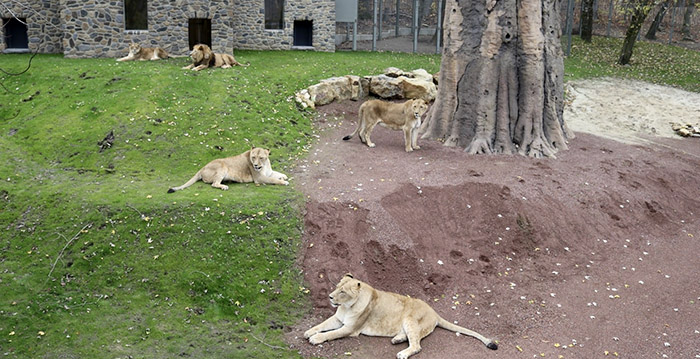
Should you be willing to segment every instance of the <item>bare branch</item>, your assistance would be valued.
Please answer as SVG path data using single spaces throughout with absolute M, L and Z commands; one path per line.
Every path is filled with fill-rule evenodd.
M 59 253 L 54 262 L 48 275 L 48 278 L 50 278 L 52 273 L 53 272 L 58 261 L 61 257 L 66 249 L 74 240 L 78 238 L 81 233 L 87 228 L 90 228 L 92 225 L 92 223 L 88 223 L 80 230 L 67 242 Z M 59 237 L 60 236 L 65 238 L 66 237 L 59 233 Z

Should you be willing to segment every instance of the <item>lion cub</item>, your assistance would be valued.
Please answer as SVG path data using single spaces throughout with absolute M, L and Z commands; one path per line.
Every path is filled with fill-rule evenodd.
M 167 193 L 172 193 L 176 191 L 184 189 L 201 180 L 205 183 L 211 183 L 212 187 L 219 188 L 223 190 L 227 190 L 228 186 L 222 184 L 223 181 L 231 181 L 243 183 L 253 182 L 257 184 L 269 184 L 288 185 L 287 176 L 279 172 L 273 171 L 269 160 L 269 150 L 261 148 L 254 148 L 236 156 L 214 160 L 210 162 L 201 169 L 187 182 L 181 186 L 170 188 Z
M 400 103 L 395 103 L 378 100 L 370 100 L 363 103 L 359 110 L 359 116 L 358 125 L 355 131 L 350 135 L 344 137 L 343 140 L 349 140 L 358 133 L 361 141 L 371 147 L 375 147 L 375 144 L 371 141 L 370 136 L 372 131 L 377 124 L 387 127 L 394 130 L 403 130 L 405 138 L 405 151 L 409 152 L 420 148 L 417 144 L 418 129 L 421 124 L 421 117 L 427 111 L 428 107 L 424 100 L 420 99 L 415 99 Z
M 338 308 L 334 315 L 320 324 L 310 329 L 304 333 L 304 337 L 309 339 L 310 343 L 315 345 L 331 340 L 349 336 L 357 336 L 361 334 L 372 336 L 383 336 L 392 337 L 392 345 L 408 341 L 410 346 L 397 354 L 397 358 L 402 359 L 407 358 L 421 350 L 420 341 L 434 330 L 438 326 L 462 334 L 477 338 L 490 349 L 494 350 L 498 348 L 497 344 L 478 333 L 456 325 L 442 318 L 427 304 L 422 300 L 384 291 L 377 290 L 365 283 L 355 279 L 351 274 L 346 274 L 337 285 L 335 290 L 329 295 L 332 306 Z
M 166 59 L 169 57 L 166 51 L 159 47 L 141 47 L 140 44 L 134 43 L 129 44 L 129 52 L 127 56 L 117 59 L 117 61 L 130 61 L 139 60 L 137 61 L 151 60 Z

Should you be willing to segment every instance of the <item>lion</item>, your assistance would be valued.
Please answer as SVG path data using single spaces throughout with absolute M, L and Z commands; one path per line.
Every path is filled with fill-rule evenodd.
M 267 184 L 288 185 L 287 176 L 279 172 L 273 171 L 269 159 L 270 150 L 254 147 L 249 150 L 241 154 L 232 157 L 216 159 L 210 162 L 199 170 L 191 179 L 181 186 L 169 188 L 168 193 L 172 193 L 184 189 L 201 180 L 205 183 L 211 183 L 212 187 L 219 188 L 226 191 L 229 187 L 221 183 L 224 181 L 232 181 L 242 183 L 246 183 L 253 182 L 257 184 Z
M 190 54 L 190 56 L 193 61 L 193 63 L 187 66 L 183 67 L 183 69 L 191 69 L 195 71 L 198 71 L 208 67 L 214 67 L 229 68 L 236 65 L 246 67 L 250 65 L 248 64 L 244 65 L 235 60 L 235 58 L 231 55 L 214 53 L 207 44 L 196 44 Z
M 159 47 L 141 47 L 140 44 L 134 43 L 129 44 L 129 52 L 127 56 L 117 59 L 117 61 L 137 61 L 152 60 L 167 59 L 169 56 L 165 50 Z
M 333 316 L 304 333 L 304 337 L 308 339 L 310 343 L 315 345 L 338 338 L 361 335 L 392 337 L 392 345 L 408 341 L 409 347 L 397 353 L 397 358 L 404 359 L 421 351 L 420 341 L 434 330 L 438 326 L 458 333 L 475 337 L 485 344 L 487 348 L 494 350 L 498 349 L 496 342 L 485 337 L 478 333 L 454 324 L 442 318 L 426 303 L 419 299 L 374 289 L 369 285 L 353 278 L 352 274 L 346 274 L 337 285 L 335 290 L 329 295 L 331 305 L 338 308 Z
M 414 99 L 401 103 L 395 103 L 378 100 L 370 100 L 363 103 L 360 107 L 358 124 L 356 130 L 351 134 L 342 139 L 348 141 L 358 133 L 361 141 L 371 147 L 376 147 L 370 137 L 372 131 L 377 124 L 387 127 L 394 130 L 403 130 L 405 138 L 405 152 L 411 152 L 415 149 L 421 149 L 417 144 L 418 130 L 421 124 L 421 118 L 429 107 L 423 99 Z

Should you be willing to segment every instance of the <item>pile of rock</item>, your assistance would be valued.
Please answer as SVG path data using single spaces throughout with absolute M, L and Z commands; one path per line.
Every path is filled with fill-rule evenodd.
M 677 123 L 671 123 L 672 129 L 679 135 L 683 137 L 700 137 L 700 127 L 697 123 L 694 125 L 690 123 L 683 124 Z
M 334 101 L 353 100 L 359 100 L 369 95 L 373 95 L 385 99 L 422 99 L 428 102 L 434 100 L 437 93 L 437 75 L 432 75 L 423 69 L 419 69 L 409 72 L 405 72 L 397 68 L 391 67 L 385 70 L 383 74 L 372 76 L 366 76 L 362 77 L 351 75 L 329 78 L 296 93 L 294 98 L 304 108 L 309 107 L 314 108 Z

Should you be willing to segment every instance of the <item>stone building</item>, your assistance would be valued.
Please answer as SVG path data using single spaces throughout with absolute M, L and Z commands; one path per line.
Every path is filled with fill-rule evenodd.
M 186 56 L 195 43 L 208 43 L 215 52 L 230 53 L 235 49 L 281 50 L 298 49 L 309 49 L 319 51 L 335 51 L 335 0 L 121 0 L 27 0 L 10 2 L 0 9 L 3 25 L 3 35 L 0 39 L 0 50 L 6 52 L 19 52 L 62 53 L 69 58 L 112 57 L 125 56 L 129 43 L 137 42 L 145 46 L 162 46 L 173 56 Z

